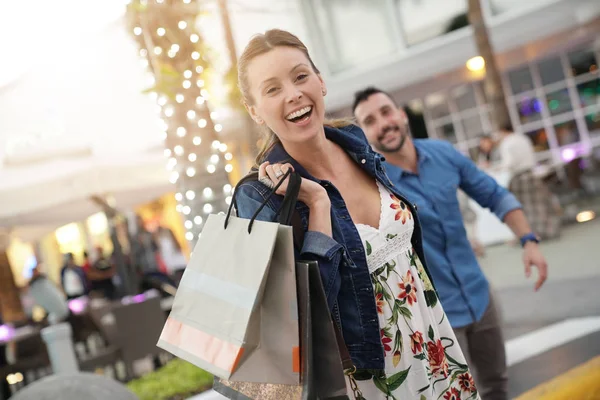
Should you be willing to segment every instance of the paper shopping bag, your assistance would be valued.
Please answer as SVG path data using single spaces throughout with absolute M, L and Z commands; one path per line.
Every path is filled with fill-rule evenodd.
M 249 220 L 230 216 L 210 215 L 194 249 L 189 263 L 182 277 L 172 308 L 157 345 L 177 356 L 221 378 L 247 382 L 265 382 L 279 384 L 298 385 L 300 365 L 299 356 L 299 333 L 292 228 L 274 222 L 252 221 L 250 234 Z M 225 218 L 229 221 L 225 229 Z

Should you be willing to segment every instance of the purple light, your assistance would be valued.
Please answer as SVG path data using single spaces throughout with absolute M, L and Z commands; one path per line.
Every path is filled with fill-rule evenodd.
M 6 325 L 0 325 L 0 342 L 6 342 L 10 340 L 14 335 L 14 329 L 12 326 Z
M 133 296 L 133 302 L 138 303 L 142 302 L 146 300 L 146 296 L 143 294 L 140 294 Z
M 576 153 L 575 149 L 571 148 L 566 148 L 561 151 L 561 157 L 563 161 L 568 163 L 569 162 L 576 158 Z
M 87 298 L 81 297 L 80 298 L 76 298 L 69 301 L 68 305 L 70 310 L 75 314 L 78 315 L 80 314 L 86 309 L 87 305 Z

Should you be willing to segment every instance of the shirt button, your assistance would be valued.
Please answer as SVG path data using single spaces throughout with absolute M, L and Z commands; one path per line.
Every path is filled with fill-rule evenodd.
M 362 159 L 361 162 L 363 164 L 367 163 L 366 162 L 366 159 Z

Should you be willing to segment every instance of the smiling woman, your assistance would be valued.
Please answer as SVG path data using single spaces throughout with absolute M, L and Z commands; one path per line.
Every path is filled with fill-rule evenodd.
M 301 181 L 296 210 L 297 222 L 294 231 L 303 230 L 303 236 L 297 235 L 296 260 L 310 260 L 318 263 L 330 311 L 351 357 L 351 365 L 346 365 L 347 384 L 356 399 L 375 400 L 409 398 L 479 399 L 463 355 L 429 278 L 420 238 L 421 226 L 413 203 L 401 195 L 391 183 L 384 171 L 381 156 L 372 150 L 362 130 L 346 121 L 332 123 L 325 120 L 324 97 L 327 93 L 326 85 L 303 43 L 287 31 L 271 30 L 252 39 L 239 59 L 239 83 L 248 112 L 256 123 L 267 129 L 266 143 L 258 157 L 258 180 L 246 180 L 236 189 L 238 217 L 273 222 L 281 208 L 291 169 L 300 175 Z M 273 394 L 260 397 L 267 400 L 283 397 Z M 270 193 L 277 182 L 274 197 Z

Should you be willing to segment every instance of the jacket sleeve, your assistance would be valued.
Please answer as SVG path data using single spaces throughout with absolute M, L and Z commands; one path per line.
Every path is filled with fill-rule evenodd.
M 320 269 L 323 286 L 325 291 L 330 309 L 332 310 L 338 295 L 341 283 L 339 269 L 343 261 L 343 257 L 344 251 L 343 246 L 332 238 L 320 232 L 309 231 L 305 233 L 302 249 L 295 249 L 295 257 L 296 261 L 306 260 L 318 262 Z M 265 196 L 256 186 L 249 184 L 243 184 L 237 189 L 238 193 L 236 194 L 237 212 L 238 217 L 243 218 L 251 218 L 265 200 Z M 257 216 L 257 220 L 266 221 L 276 221 L 276 213 L 274 204 L 268 200 L 266 205 Z

